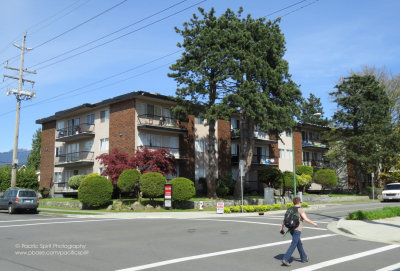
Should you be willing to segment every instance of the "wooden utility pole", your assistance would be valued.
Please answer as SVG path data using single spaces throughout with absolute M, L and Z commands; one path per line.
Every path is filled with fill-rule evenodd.
M 23 82 L 29 82 L 33 85 L 35 82 L 30 80 L 24 79 L 23 74 L 24 72 L 34 74 L 36 74 L 36 72 L 25 70 L 23 68 L 24 58 L 24 54 L 25 50 L 33 50 L 30 48 L 25 48 L 25 42 L 27 33 L 25 30 L 22 42 L 22 47 L 16 44 L 12 44 L 21 50 L 21 54 L 20 67 L 19 69 L 10 67 L 8 67 L 8 62 L 6 62 L 5 68 L 19 72 L 19 76 L 17 77 L 6 75 L 2 75 L 5 77 L 18 80 L 19 81 L 18 90 L 14 89 L 10 91 L 7 91 L 7 96 L 11 94 L 15 94 L 17 101 L 16 113 L 15 130 L 14 140 L 13 155 L 11 176 L 11 188 L 16 188 L 16 180 L 18 161 L 17 157 L 18 147 L 19 128 L 20 108 L 22 100 L 28 100 L 35 97 L 35 92 L 29 92 L 22 89 Z

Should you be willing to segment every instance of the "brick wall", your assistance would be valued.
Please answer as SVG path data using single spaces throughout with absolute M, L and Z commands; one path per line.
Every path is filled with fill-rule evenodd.
M 296 130 L 293 132 L 294 148 L 295 166 L 297 171 L 297 169 L 298 165 L 302 165 L 302 135 L 300 131 L 296 131 Z
M 114 149 L 118 149 L 119 151 L 127 153 L 131 155 L 135 152 L 135 100 L 131 99 L 110 105 L 109 133 L 109 148 L 111 152 Z
M 271 164 L 273 164 L 279 165 L 279 152 L 278 141 L 277 143 L 269 145 L 269 156 L 274 159 L 274 162 Z M 275 135 L 271 135 L 269 136 L 271 140 L 277 140 Z
M 42 130 L 41 153 L 40 177 L 40 187 L 44 187 L 49 188 L 52 186 L 54 173 L 54 167 L 55 145 L 55 140 L 56 120 L 51 122 L 45 123 L 42 124 Z
M 195 139 L 194 120 L 194 116 L 189 114 L 188 122 L 182 122 L 181 125 L 182 128 L 186 128 L 189 132 L 186 134 L 180 134 L 179 139 L 180 153 L 180 157 L 184 157 L 185 159 L 179 163 L 180 171 L 180 176 L 185 177 L 189 179 L 194 181 L 195 179 Z
M 218 167 L 219 165 L 218 172 L 220 178 L 221 178 L 228 175 L 232 173 L 231 166 L 231 142 L 230 125 L 230 121 L 220 120 L 218 120 L 218 126 L 217 124 L 218 130 Z

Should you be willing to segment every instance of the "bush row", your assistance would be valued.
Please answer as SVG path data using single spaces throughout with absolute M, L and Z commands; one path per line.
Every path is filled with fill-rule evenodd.
M 400 207 L 385 207 L 381 210 L 377 210 L 367 211 L 360 210 L 350 213 L 346 218 L 346 220 L 372 220 L 386 218 L 391 217 L 400 216 Z
M 284 204 L 262 205 L 244 205 L 243 207 L 243 211 L 246 212 L 265 212 L 273 210 L 284 210 L 294 206 L 294 204 L 292 203 L 286 203 L 288 204 Z M 237 206 L 224 207 L 224 212 L 227 213 L 232 213 L 241 212 L 241 205 L 235 205 Z M 310 206 L 307 203 L 303 202 L 301 207 L 306 207 Z

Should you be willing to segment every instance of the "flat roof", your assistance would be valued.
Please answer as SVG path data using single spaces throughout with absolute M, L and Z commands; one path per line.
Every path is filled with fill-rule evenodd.
M 170 101 L 175 101 L 172 97 L 167 96 L 156 93 L 152 93 L 141 91 L 135 91 L 104 100 L 93 104 L 87 103 L 82 104 L 71 108 L 56 112 L 54 115 L 36 120 L 36 124 L 41 124 L 59 119 L 60 119 L 64 116 L 69 114 L 73 112 L 76 112 L 81 110 L 90 109 L 119 102 L 124 100 L 128 100 L 138 96 L 142 96 L 157 99 L 165 100 Z

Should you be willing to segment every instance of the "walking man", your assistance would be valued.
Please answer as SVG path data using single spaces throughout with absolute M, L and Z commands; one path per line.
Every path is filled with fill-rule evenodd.
M 294 197 L 293 200 L 294 207 L 297 208 L 299 217 L 299 226 L 294 229 L 290 229 L 290 232 L 292 236 L 292 241 L 290 246 L 285 254 L 282 259 L 282 263 L 286 266 L 290 266 L 291 265 L 289 261 L 296 247 L 298 249 L 300 256 L 302 262 L 306 262 L 310 261 L 304 250 L 302 245 L 301 238 L 301 233 L 303 225 L 303 221 L 304 221 L 316 227 L 319 226 L 314 222 L 307 218 L 306 214 L 303 208 L 301 208 L 301 204 L 302 204 L 300 197 Z M 281 233 L 285 230 L 284 229 L 285 224 L 283 220 L 280 231 Z

